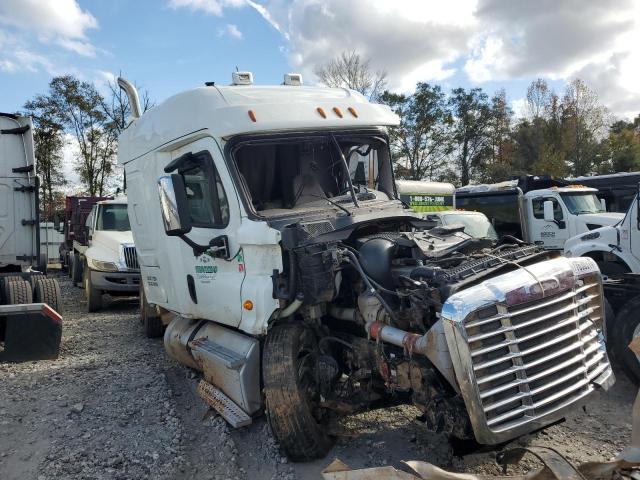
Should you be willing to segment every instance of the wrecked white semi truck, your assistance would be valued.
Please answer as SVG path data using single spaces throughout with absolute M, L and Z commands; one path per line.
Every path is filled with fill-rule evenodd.
M 493 445 L 546 426 L 584 403 L 596 388 L 608 388 L 614 380 L 602 339 L 603 299 L 600 274 L 594 260 L 582 258 L 567 259 L 538 247 L 471 238 L 458 226 L 424 230 L 425 222 L 397 198 L 386 128 L 399 122 L 388 107 L 371 103 L 353 90 L 299 87 L 289 77 L 281 87 L 249 86 L 250 75 L 238 73 L 232 86 L 212 85 L 181 93 L 141 115 L 134 87 L 120 79 L 133 107 L 133 121 L 120 137 L 118 155 L 128 180 L 129 213 L 147 301 L 159 309 L 167 326 L 164 338 L 167 353 L 179 362 L 203 372 L 200 394 L 234 425 L 244 425 L 265 410 L 273 433 L 291 459 L 304 460 L 324 456 L 333 444 L 327 425 L 339 415 L 400 402 L 415 403 L 430 428 Z

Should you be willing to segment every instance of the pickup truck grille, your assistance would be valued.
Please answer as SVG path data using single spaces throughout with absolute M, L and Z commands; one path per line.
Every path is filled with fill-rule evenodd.
M 466 313 L 464 320 L 457 325 L 457 337 L 465 342 L 457 345 L 461 359 L 457 373 L 462 370 L 471 383 L 467 385 L 465 402 L 474 404 L 471 411 L 476 437 L 480 433 L 482 443 L 495 443 L 535 429 L 563 416 L 566 407 L 577 402 L 592 392 L 597 384 L 612 375 L 599 327 L 603 322 L 602 286 L 599 273 L 592 273 L 578 278 L 564 274 L 564 281 L 548 281 L 556 287 L 551 289 L 551 293 L 523 296 L 521 292 L 536 290 L 535 281 L 511 297 L 511 301 L 498 301 L 479 304 L 477 309 Z M 506 294 L 507 300 L 513 291 Z
M 139 270 L 139 265 L 136 250 L 134 246 L 124 246 L 123 249 L 123 254 L 125 262 L 126 268 L 134 270 Z

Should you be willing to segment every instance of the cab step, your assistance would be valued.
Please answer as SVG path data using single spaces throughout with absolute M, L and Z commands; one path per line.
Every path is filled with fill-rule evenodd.
M 198 386 L 198 392 L 201 397 L 209 406 L 215 410 L 234 428 L 238 428 L 250 425 L 252 421 L 251 417 L 247 414 L 234 402 L 220 390 L 213 385 L 202 379 Z

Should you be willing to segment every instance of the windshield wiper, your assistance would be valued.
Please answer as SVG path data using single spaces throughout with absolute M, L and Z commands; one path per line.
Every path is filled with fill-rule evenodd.
M 350 176 L 349 168 L 344 155 L 334 135 L 331 134 L 332 141 L 337 151 L 341 158 L 343 166 L 345 170 L 348 184 L 351 195 L 352 200 L 355 206 L 359 208 L 359 204 L 358 203 L 353 185 Z
M 314 197 L 319 198 L 325 200 L 334 206 L 345 212 L 348 216 L 352 216 L 352 212 L 351 212 L 347 209 L 341 205 L 340 206 L 337 202 L 333 201 L 326 196 L 323 196 L 314 194 L 310 194 L 308 195 Z

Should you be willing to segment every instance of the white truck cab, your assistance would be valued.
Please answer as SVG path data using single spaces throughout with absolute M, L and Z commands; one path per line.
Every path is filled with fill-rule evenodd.
M 565 255 L 574 257 L 585 256 L 593 258 L 598 264 L 603 274 L 610 275 L 616 275 L 624 273 L 640 273 L 640 215 L 638 194 L 636 195 L 623 219 L 614 225 L 602 227 L 575 236 L 566 242 L 564 247 Z
M 499 443 L 551 424 L 582 403 L 597 388 L 608 388 L 614 380 L 601 337 L 601 278 L 593 259 L 567 259 L 534 246 L 507 243 L 491 250 L 458 228 L 441 228 L 432 235 L 425 220 L 400 200 L 394 180 L 387 128 L 400 122 L 388 106 L 373 104 L 354 90 L 300 87 L 300 76 L 287 75 L 281 86 L 252 86 L 250 73 L 237 72 L 232 86 L 209 85 L 178 94 L 141 115 L 136 89 L 122 78 L 117 81 L 128 94 L 134 118 L 119 138 L 118 161 L 124 166 L 128 182 L 128 211 L 140 265 L 146 301 L 160 311 L 166 353 L 179 362 L 203 373 L 198 390 L 203 399 L 234 426 L 244 426 L 264 410 L 274 435 L 291 460 L 308 460 L 325 456 L 333 442 L 328 426 L 335 417 L 369 408 L 374 402 L 408 400 L 421 408 L 428 427 L 487 444 Z M 585 313 L 569 322 L 564 314 L 583 305 Z
M 518 180 L 503 182 L 498 184 L 461 187 L 456 192 L 457 207 L 467 210 L 476 210 L 486 214 L 500 235 L 510 235 L 551 250 L 562 250 L 566 241 L 573 236 L 604 226 L 614 225 L 622 219 L 624 214 L 606 211 L 603 204 L 596 196 L 597 189 L 574 185 L 565 186 L 561 183 L 543 188 L 537 188 L 544 180 L 536 179 L 524 182 Z
M 111 200 L 100 201 L 94 205 L 86 221 L 88 245 L 75 245 L 83 262 L 83 274 L 82 279 L 86 297 L 88 311 L 96 311 L 102 308 L 102 294 L 107 293 L 113 296 L 126 295 L 134 295 L 138 293 L 140 282 L 140 272 L 127 209 L 127 197 L 121 196 Z

